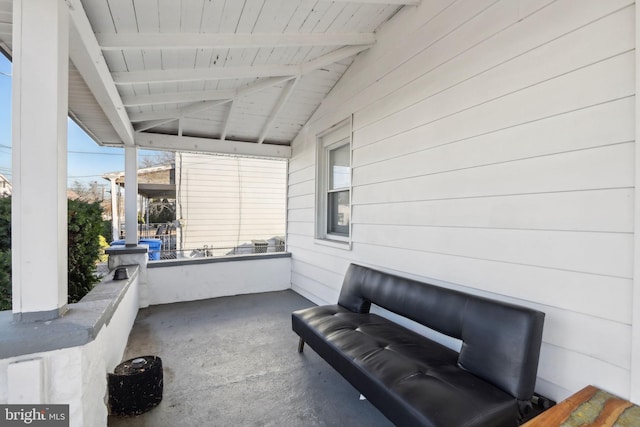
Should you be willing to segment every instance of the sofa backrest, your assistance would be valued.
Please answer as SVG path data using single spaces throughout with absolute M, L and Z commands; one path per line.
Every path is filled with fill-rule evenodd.
M 359 265 L 351 264 L 345 276 L 338 304 L 354 312 L 367 313 L 372 303 L 447 335 L 462 340 L 458 361 L 459 366 L 504 390 L 519 400 L 529 400 L 533 394 L 536 378 L 544 318 L 544 313 L 528 308 L 485 298 L 390 274 Z

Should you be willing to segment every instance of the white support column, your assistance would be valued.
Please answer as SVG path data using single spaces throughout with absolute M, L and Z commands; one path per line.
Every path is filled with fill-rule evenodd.
M 118 201 L 118 196 L 117 192 L 118 190 L 118 186 L 116 182 L 116 178 L 111 177 L 113 178 L 109 178 L 110 183 L 111 199 L 112 221 L 112 240 L 118 240 L 120 237 L 120 223 Z
M 13 52 L 12 138 L 13 148 L 12 244 L 13 267 L 12 300 L 15 321 L 53 320 L 67 310 L 67 201 L 66 194 L 69 36 L 69 11 L 65 0 L 13 0 Z
M 126 246 L 137 246 L 138 242 L 137 231 L 137 195 L 138 191 L 137 168 L 137 148 L 134 146 L 126 146 L 125 149 L 125 235 L 125 242 Z
M 634 236 L 634 271 L 632 284 L 631 314 L 632 312 L 631 327 L 631 356 L 629 400 L 637 404 L 640 403 L 640 148 L 640 96 L 638 96 L 640 89 L 640 78 L 638 74 L 640 63 L 640 52 L 638 49 L 640 46 L 640 7 L 635 7 L 635 38 L 636 44 L 635 56 L 636 74 L 635 89 L 636 93 L 635 100 L 635 157 L 634 220 L 635 229 Z

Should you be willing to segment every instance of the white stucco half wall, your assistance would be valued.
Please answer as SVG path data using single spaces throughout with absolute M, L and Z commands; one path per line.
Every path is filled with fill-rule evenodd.
M 291 258 L 286 254 L 285 256 L 277 255 L 268 255 L 228 257 L 224 258 L 187 261 L 160 261 L 149 264 L 148 269 L 149 304 L 153 305 L 245 294 L 275 291 L 289 289 L 291 285 Z
M 136 272 L 128 288 L 124 292 L 112 315 L 100 329 L 95 339 L 84 345 L 37 353 L 32 353 L 0 360 L 0 403 L 26 403 L 15 401 L 17 396 L 32 394 L 32 390 L 42 384 L 41 402 L 28 402 L 34 404 L 70 404 L 70 427 L 97 426 L 106 426 L 108 413 L 107 406 L 107 373 L 112 371 L 121 360 L 128 340 L 129 333 L 137 314 L 139 305 L 139 277 Z M 43 368 L 41 377 L 26 382 L 24 378 L 18 379 L 9 375 L 9 371 L 19 363 L 32 360 L 39 361 Z M 70 306 L 70 311 L 89 311 L 96 301 L 75 303 Z M 100 291 L 99 284 L 94 291 Z

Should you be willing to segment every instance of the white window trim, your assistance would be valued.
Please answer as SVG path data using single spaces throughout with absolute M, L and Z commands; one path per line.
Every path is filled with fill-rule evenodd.
M 353 150 L 352 141 L 352 117 L 349 117 L 317 135 L 316 140 L 316 198 L 315 221 L 315 243 L 336 248 L 350 250 L 352 245 L 352 184 L 353 180 L 352 167 Z M 349 203 L 350 215 L 348 236 L 330 233 L 327 231 L 328 221 L 326 195 L 328 191 L 328 170 L 329 164 L 328 153 L 331 148 L 336 148 L 344 144 L 344 139 L 348 139 L 347 143 L 350 148 L 350 152 L 349 161 L 351 173 L 351 183 L 349 187 Z

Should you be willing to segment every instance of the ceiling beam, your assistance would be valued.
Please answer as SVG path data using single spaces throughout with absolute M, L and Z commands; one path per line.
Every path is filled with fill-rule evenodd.
M 165 93 L 159 94 L 132 96 L 122 96 L 123 103 L 126 107 L 143 106 L 163 104 L 193 102 L 226 99 L 233 98 L 237 92 L 232 88 L 231 90 L 209 90 L 185 92 Z
M 233 101 L 233 99 L 225 99 L 221 100 L 212 101 L 204 102 L 200 102 L 194 103 L 179 109 L 180 114 L 178 118 L 197 113 L 204 111 L 208 109 L 213 108 L 219 105 L 225 104 Z
M 199 49 L 238 48 L 284 47 L 307 46 L 335 46 L 368 45 L 375 43 L 375 35 L 371 33 L 309 33 L 305 34 L 293 33 L 247 33 L 243 34 L 191 33 L 143 33 L 115 34 L 100 33 L 95 35 L 102 50 L 157 49 Z
M 70 30 L 69 54 L 72 61 L 116 132 L 125 145 L 134 145 L 134 131 L 101 51 L 81 2 L 77 0 L 72 1 L 68 0 L 71 21 Z
M 282 109 L 292 94 L 300 78 L 295 78 L 289 82 L 280 95 L 276 104 L 272 110 L 260 134 L 258 141 L 259 145 L 263 143 L 269 131 L 273 125 L 277 117 L 280 113 Z
M 114 72 L 112 75 L 116 84 L 154 83 L 167 82 L 184 82 L 189 81 L 212 80 L 285 76 L 294 77 L 317 69 L 354 55 L 372 46 L 368 45 L 342 47 L 341 48 L 303 64 L 297 65 L 272 65 L 250 66 L 223 67 L 192 69 L 155 70 L 122 72 Z
M 147 130 L 173 121 L 180 120 L 175 118 L 174 118 L 171 118 L 167 119 L 161 119 L 144 122 L 138 123 L 138 124 L 134 126 L 135 131 L 138 132 L 146 131 Z
M 152 121 L 164 121 L 164 123 L 181 118 L 188 115 L 197 113 L 232 101 L 232 99 L 223 99 L 223 100 L 196 102 L 188 105 L 182 108 L 162 111 L 155 111 L 139 113 L 132 113 L 130 116 L 131 121 L 134 123 Z M 136 128 L 136 131 L 145 130 L 149 128 L 144 129 Z
M 120 85 L 124 84 L 172 82 L 182 82 L 208 80 L 216 80 L 283 76 L 287 75 L 291 76 L 296 74 L 299 67 L 294 65 L 268 65 L 264 66 L 244 66 L 189 69 L 155 70 L 120 72 L 116 72 L 112 73 L 115 83 Z
M 255 81 L 248 85 L 242 86 L 235 89 L 223 90 L 196 91 L 186 92 L 165 93 L 161 94 L 123 97 L 124 106 L 139 106 L 163 104 L 208 101 L 212 101 L 226 99 L 230 99 L 258 91 L 275 85 L 290 79 L 291 77 L 286 77 L 279 77 L 265 78 Z
M 237 106 L 237 103 L 234 99 L 229 106 L 225 116 L 223 128 L 220 138 L 223 142 L 226 138 L 226 137 L 229 127 L 230 119 L 233 112 L 234 107 Z
M 301 65 L 299 74 L 306 74 L 317 69 L 325 67 L 334 63 L 358 54 L 362 51 L 366 50 L 371 46 L 350 46 L 338 49 L 325 55 L 321 56 Z
M 274 86 L 284 82 L 291 79 L 291 76 L 280 76 L 276 77 L 268 78 L 258 80 L 248 85 L 243 86 L 236 89 L 236 97 L 245 96 Z
M 326 1 L 339 2 L 359 4 L 376 4 L 397 5 L 401 5 L 416 6 L 420 4 L 421 0 L 318 0 L 321 1 Z
M 289 80 L 289 77 L 274 78 L 262 79 L 233 91 L 234 96 L 230 98 L 221 100 L 203 101 L 195 102 L 187 106 L 181 108 L 154 112 L 136 113 L 130 115 L 131 122 L 139 122 L 152 120 L 171 119 L 175 119 L 206 110 L 240 97 L 263 90 Z
M 178 114 L 179 110 L 175 108 L 174 110 L 162 111 L 153 111 L 138 113 L 130 113 L 129 116 L 132 123 L 137 123 L 149 121 L 166 120 L 172 120 L 177 119 L 180 115 Z
M 258 144 L 254 142 L 229 141 L 225 141 L 218 139 L 212 139 L 180 136 L 149 133 L 135 133 L 135 139 L 136 145 L 141 148 L 154 150 L 185 151 L 209 153 L 228 154 L 244 155 L 256 157 L 279 158 L 291 158 L 291 147 L 283 145 L 265 144 Z

